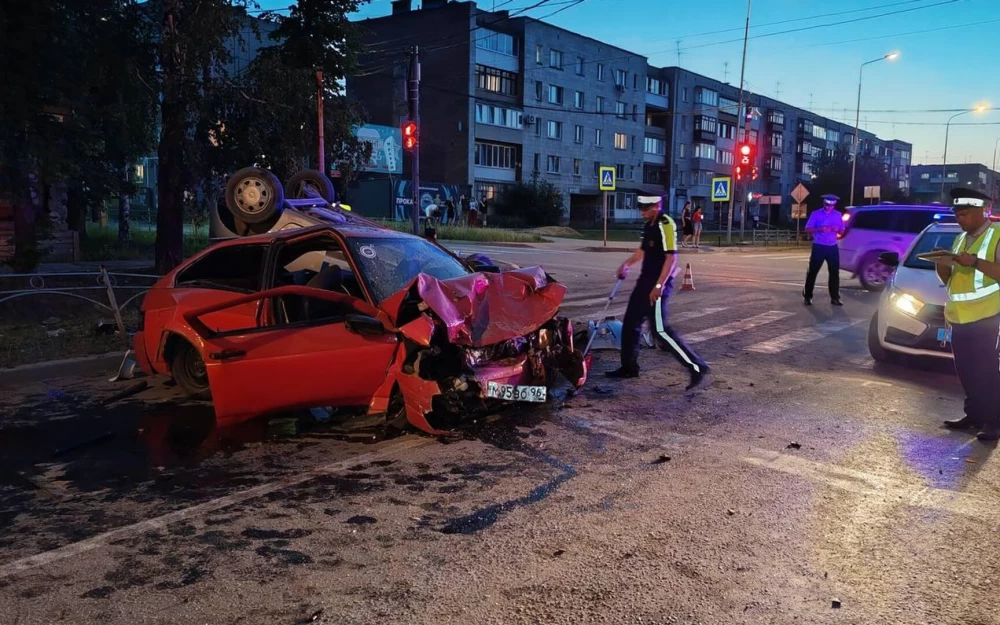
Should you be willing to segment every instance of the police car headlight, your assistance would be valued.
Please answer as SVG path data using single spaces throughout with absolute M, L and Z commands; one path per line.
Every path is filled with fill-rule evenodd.
M 912 295 L 905 293 L 892 293 L 889 299 L 891 305 L 901 312 L 911 316 L 916 317 L 924 306 L 924 303 Z

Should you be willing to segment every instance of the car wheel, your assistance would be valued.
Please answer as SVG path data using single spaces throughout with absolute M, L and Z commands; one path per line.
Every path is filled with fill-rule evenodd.
M 183 340 L 176 349 L 171 365 L 171 372 L 175 381 L 187 395 L 195 399 L 211 399 L 211 394 L 207 372 L 204 361 L 194 346 Z
M 879 251 L 867 253 L 862 260 L 859 270 L 859 277 L 862 285 L 867 291 L 879 292 L 884 289 L 892 273 L 892 269 L 879 260 Z
M 250 167 L 239 170 L 228 180 L 225 194 L 226 206 L 236 219 L 246 224 L 262 224 L 273 220 L 280 214 L 284 201 L 284 193 L 279 181 L 271 172 L 263 169 Z
M 285 197 L 292 199 L 306 199 L 318 196 L 331 204 L 335 202 L 336 198 L 335 190 L 332 182 L 328 177 L 318 170 L 302 170 L 293 175 L 285 186 Z
M 869 351 L 873 359 L 877 362 L 890 362 L 894 360 L 893 355 L 880 344 L 878 333 L 878 313 L 876 312 L 872 318 L 869 327 L 867 340 Z

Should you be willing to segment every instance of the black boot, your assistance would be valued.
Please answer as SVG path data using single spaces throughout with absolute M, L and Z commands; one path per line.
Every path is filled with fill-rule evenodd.
M 636 378 L 640 375 L 637 367 L 628 367 L 622 366 L 615 370 L 605 373 L 605 376 L 609 378 L 621 379 L 630 378 Z
M 953 429 L 978 428 L 982 426 L 978 421 L 969 416 L 965 416 L 959 419 L 948 420 L 944 421 L 944 425 L 948 428 Z
M 989 426 L 977 434 L 977 438 L 982 441 L 995 441 L 1000 440 L 1000 427 L 993 425 L 995 426 Z
M 706 366 L 701 368 L 699 372 L 692 372 L 691 377 L 691 381 L 685 390 L 688 391 L 695 389 L 703 383 L 706 377 L 711 371 L 709 367 Z
M 809 306 L 811 305 L 811 297 L 806 295 L 804 290 L 803 289 L 802 296 L 804 301 L 804 305 Z

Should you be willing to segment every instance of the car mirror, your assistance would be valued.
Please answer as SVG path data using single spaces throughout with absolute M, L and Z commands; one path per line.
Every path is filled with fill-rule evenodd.
M 879 256 L 879 261 L 883 264 L 890 267 L 897 267 L 899 264 L 899 256 L 897 252 L 882 252 Z
M 356 315 L 348 315 L 345 320 L 345 325 L 348 330 L 362 336 L 380 336 L 386 333 L 386 329 L 383 323 L 378 319 L 365 315 Z

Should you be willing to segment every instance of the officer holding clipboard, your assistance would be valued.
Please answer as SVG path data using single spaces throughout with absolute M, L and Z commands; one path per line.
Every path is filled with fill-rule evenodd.
M 1000 243 L 1000 225 L 992 223 L 989 218 L 991 201 L 989 196 L 969 188 L 956 187 L 951 193 L 954 214 L 963 232 L 957 236 L 951 250 L 937 250 L 919 256 L 935 263 L 938 277 L 947 288 L 948 298 L 945 308 L 945 317 L 951 329 L 951 339 L 956 371 L 966 394 L 965 416 L 959 419 L 945 421 L 945 426 L 953 429 L 976 428 L 980 430 L 976 438 L 985 441 L 1000 440 L 1000 263 L 996 254 Z

